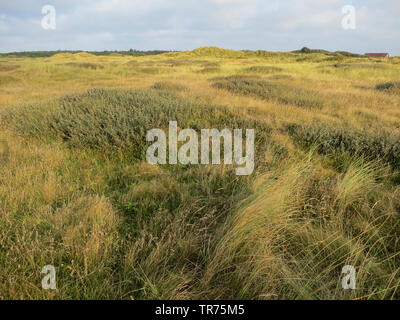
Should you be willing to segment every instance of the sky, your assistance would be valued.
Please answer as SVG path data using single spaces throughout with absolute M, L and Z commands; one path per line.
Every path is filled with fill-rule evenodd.
M 400 55 L 400 0 L 151 0 L 0 0 L 0 52 L 54 50 L 87 50 L 91 51 L 114 50 L 190 50 L 203 46 L 216 46 L 224 48 L 237 49 L 280 51 L 288 51 L 300 49 L 305 46 L 313 49 L 342 50 L 359 53 L 374 52 L 387 52 L 393 55 Z M 53 6 L 55 10 L 55 29 L 49 27 L 49 11 L 42 12 L 42 8 L 47 5 Z M 342 11 L 344 6 L 351 6 L 355 8 L 354 14 Z M 349 21 L 354 22 L 354 28 L 349 28 Z

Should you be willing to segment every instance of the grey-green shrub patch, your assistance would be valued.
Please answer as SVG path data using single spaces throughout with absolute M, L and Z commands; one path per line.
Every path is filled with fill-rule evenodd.
M 68 62 L 70 63 L 65 63 L 66 66 L 75 67 L 75 68 L 92 69 L 90 70 L 104 69 L 104 66 L 99 64 L 94 63 L 72 62 Z
M 246 73 L 267 74 L 278 73 L 283 71 L 283 69 L 279 67 L 271 66 L 250 66 L 252 67 L 248 67 L 241 70 L 241 72 Z
M 270 129 L 262 122 L 252 118 L 243 110 L 233 110 L 226 107 L 211 105 L 200 105 L 185 99 L 172 92 L 161 90 L 150 90 L 92 89 L 84 93 L 71 94 L 55 100 L 37 104 L 5 109 L 2 113 L 2 118 L 14 128 L 19 134 L 44 138 L 60 138 L 71 146 L 75 147 L 99 149 L 106 153 L 115 154 L 121 152 L 137 159 L 144 159 L 146 146 L 146 132 L 154 128 L 167 128 L 170 121 L 177 121 L 182 128 L 190 128 L 198 131 L 204 128 L 213 128 L 222 129 L 226 128 L 251 129 L 256 129 L 257 133 L 255 144 L 265 142 Z
M 220 89 L 224 89 L 237 94 L 252 95 L 266 100 L 270 100 L 289 105 L 294 105 L 302 108 L 315 109 L 320 109 L 332 103 L 322 95 L 316 91 L 305 89 L 288 84 L 269 81 L 244 77 L 229 77 L 225 78 L 221 78 L 213 83 L 213 87 Z
M 150 88 L 158 90 L 175 91 L 184 91 L 189 90 L 184 86 L 176 83 L 164 81 L 161 81 L 157 82 Z
M 393 92 L 400 93 L 400 82 L 388 82 L 384 83 L 381 83 L 376 85 L 376 90 L 381 91 Z
M 321 125 L 312 125 L 306 126 L 292 125 L 288 127 L 288 131 L 295 141 L 307 147 L 315 145 L 318 152 L 329 155 L 338 152 L 347 152 L 353 155 L 362 156 L 369 160 L 373 160 L 380 159 L 390 164 L 395 168 L 400 168 L 400 136 L 383 131 L 375 134 L 365 131 L 360 131 L 356 129 L 341 127 L 329 127 Z

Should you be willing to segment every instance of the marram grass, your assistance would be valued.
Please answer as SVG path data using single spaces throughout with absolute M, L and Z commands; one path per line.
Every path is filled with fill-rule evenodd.
M 238 51 L 215 48 L 201 48 L 194 51 L 139 57 L 80 54 L 59 54 L 49 58 L 24 58 L 2 57 L 0 64 L 0 140 L 8 143 L 7 161 L 0 162 L 0 299 L 400 299 L 400 186 L 399 149 L 400 96 L 397 92 L 399 59 L 373 60 L 344 53 L 319 51 L 283 53 Z M 251 128 L 256 130 L 256 168 L 252 176 L 238 177 L 230 165 L 187 166 L 179 165 L 152 166 L 144 160 L 146 130 L 156 127 L 165 128 L 175 119 L 181 128 Z M 341 272 L 344 265 L 353 265 L 357 272 L 357 290 L 342 290 Z M 57 290 L 42 290 L 42 267 L 50 264 L 57 268 Z

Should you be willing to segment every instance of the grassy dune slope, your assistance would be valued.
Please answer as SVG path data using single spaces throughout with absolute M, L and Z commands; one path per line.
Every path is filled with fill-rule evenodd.
M 96 56 L 85 53 L 55 55 L 48 58 L 0 57 L 0 140 L 8 141 L 9 159 L 0 159 L 0 299 L 400 299 L 400 59 L 396 57 L 382 60 L 323 53 L 278 53 L 223 50 L 216 48 L 201 48 L 193 51 L 140 57 L 118 56 Z M 152 128 L 167 128 L 169 120 L 177 120 L 180 128 L 253 128 L 256 132 L 256 169 L 250 177 L 238 177 L 230 165 L 202 166 L 151 166 L 145 162 L 145 132 Z M 344 291 L 341 285 L 341 270 L 347 264 L 357 268 L 357 290 Z M 57 271 L 57 291 L 41 289 L 41 268 L 53 264 Z

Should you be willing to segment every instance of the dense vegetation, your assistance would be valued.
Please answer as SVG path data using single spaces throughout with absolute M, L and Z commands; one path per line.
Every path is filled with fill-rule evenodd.
M 0 299 L 400 299 L 400 98 L 397 85 L 400 73 L 399 58 L 381 59 L 360 58 L 354 55 L 309 51 L 278 53 L 263 51 L 237 51 L 215 48 L 200 48 L 193 51 L 134 57 L 127 55 L 97 55 L 86 53 L 59 53 L 42 58 L 0 57 Z M 145 140 L 147 130 L 154 128 L 166 129 L 172 120 L 178 121 L 179 129 L 255 129 L 255 172 L 249 176 L 236 176 L 234 165 L 149 165 L 143 156 L 149 144 Z M 41 289 L 42 269 L 44 265 L 55 265 L 57 273 L 57 291 Z M 357 290 L 343 290 L 341 270 L 347 264 L 357 269 Z
M 295 53 L 309 54 L 314 53 L 319 53 L 324 54 L 330 56 L 337 56 L 354 57 L 361 58 L 366 56 L 359 54 L 357 54 L 345 51 L 341 51 L 331 52 L 327 50 L 319 49 L 312 49 L 305 47 L 304 47 L 300 50 L 292 51 Z
M 128 51 L 74 51 L 68 50 L 46 51 L 30 51 L 18 52 L 0 53 L 0 57 L 29 57 L 34 58 L 47 57 L 51 57 L 57 54 L 69 53 L 73 54 L 81 52 L 86 52 L 98 56 L 123 55 L 134 56 L 138 56 L 155 55 L 164 53 L 169 51 L 155 50 L 150 51 L 146 51 L 134 50 L 132 49 Z
M 30 57 L 34 58 L 41 57 L 50 57 L 56 54 L 65 53 L 69 53 L 73 54 L 81 52 L 86 52 L 98 56 L 123 55 L 136 56 L 155 55 L 164 53 L 172 51 L 154 50 L 143 51 L 139 50 L 131 49 L 130 50 L 98 51 L 59 50 L 55 51 L 30 51 L 18 52 L 0 53 L 0 57 L 12 56 L 13 57 Z M 343 51 L 331 52 L 324 50 L 310 49 L 305 47 L 300 50 L 294 51 L 292 52 L 296 53 L 300 53 L 304 54 L 313 53 L 321 53 L 330 56 L 364 57 L 365 56 L 361 55 Z M 244 50 L 240 52 L 247 54 L 254 54 L 261 56 L 276 55 L 277 53 L 265 51 L 266 50 L 249 51 L 251 50 Z M 202 48 L 195 50 L 196 54 L 201 55 L 211 51 L 221 53 L 221 49 L 213 47 L 215 48 Z M 239 52 L 238 51 L 226 50 L 225 53 L 230 53 L 236 56 Z
M 278 83 L 260 79 L 254 79 L 247 77 L 226 77 L 228 78 L 218 80 L 212 85 L 216 88 L 229 90 L 234 93 L 249 95 L 253 95 L 267 100 L 276 101 L 283 104 L 294 105 L 299 107 L 312 109 L 317 108 L 322 108 L 328 101 L 319 92 L 287 84 Z

